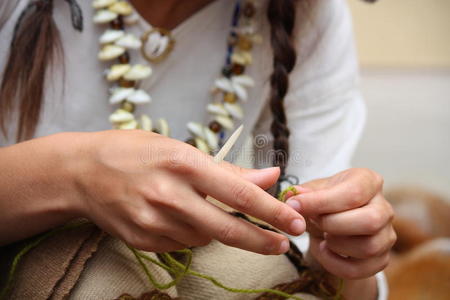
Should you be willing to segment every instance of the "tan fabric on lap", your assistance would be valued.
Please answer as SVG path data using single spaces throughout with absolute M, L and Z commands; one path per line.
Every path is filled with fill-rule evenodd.
M 16 299 L 20 300 L 27 299 L 39 300 L 44 299 L 60 299 L 62 295 L 67 293 L 75 284 L 81 272 L 86 261 L 96 249 L 96 247 L 103 234 L 100 230 L 93 226 L 85 226 L 80 228 L 69 230 L 51 237 L 45 240 L 38 246 L 29 252 L 22 260 L 19 264 L 14 280 L 14 284 L 8 299 L 12 300 Z M 52 298 L 54 291 L 57 291 L 59 296 Z
M 209 246 L 194 249 L 192 269 L 200 273 L 213 276 L 222 283 L 232 288 L 251 289 L 270 288 L 278 284 L 293 281 L 299 277 L 294 267 L 284 255 L 276 256 L 266 256 L 226 246 L 214 240 Z M 243 299 L 252 299 L 256 298 L 258 294 L 246 294 L 232 293 L 215 286 L 210 282 L 204 279 L 191 276 L 187 276 L 177 286 L 179 295 L 183 300 L 218 299 L 228 299 L 232 300 Z
M 93 299 L 100 300 L 110 300 L 115 299 L 125 293 L 137 297 L 144 293 L 155 289 L 149 282 L 143 270 L 136 260 L 132 252 L 128 249 L 124 243 L 112 237 L 108 237 L 99 247 L 98 251 L 89 261 L 77 284 L 70 295 L 70 299 L 79 300 Z M 148 264 L 149 269 L 157 281 L 165 283 L 170 282 L 172 279 L 166 271 L 152 264 Z M 177 293 L 174 287 L 164 291 L 172 297 L 177 297 Z M 154 253 L 147 254 L 153 258 L 158 259 Z

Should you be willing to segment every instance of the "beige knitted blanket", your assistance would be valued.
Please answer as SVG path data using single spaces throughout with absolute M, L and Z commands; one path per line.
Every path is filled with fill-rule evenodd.
M 123 242 L 106 235 L 94 226 L 88 226 L 61 233 L 46 240 L 24 257 L 19 266 L 11 292 L 7 299 L 17 300 L 28 299 L 38 300 L 43 299 L 94 299 L 98 300 L 127 299 L 184 299 L 188 300 L 215 299 L 284 299 L 278 296 L 270 295 L 232 293 L 220 288 L 201 278 L 190 276 L 185 277 L 176 286 L 161 292 L 154 290 L 142 269 L 136 261 L 132 253 Z M 192 269 L 201 273 L 213 276 L 225 285 L 236 288 L 250 289 L 271 288 L 285 284 L 285 291 L 292 293 L 295 289 L 295 281 L 299 278 L 298 271 L 285 255 L 273 256 L 266 256 L 226 246 L 215 241 L 204 247 L 194 248 Z M 150 263 L 148 267 L 159 283 L 172 281 L 171 274 Z M 305 299 L 318 299 L 310 295 L 295 293 Z M 146 253 L 157 260 L 156 253 Z

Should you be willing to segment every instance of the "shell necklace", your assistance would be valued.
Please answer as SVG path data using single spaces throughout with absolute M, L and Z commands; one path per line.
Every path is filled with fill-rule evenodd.
M 126 32 L 126 26 L 132 26 L 138 22 L 139 17 L 130 3 L 119 0 L 93 0 L 93 6 L 96 11 L 94 18 L 94 23 L 109 26 L 99 39 L 101 47 L 98 57 L 101 61 L 115 62 L 105 72 L 106 79 L 114 85 L 110 89 L 109 103 L 120 106 L 110 115 L 109 119 L 115 129 L 139 129 L 156 132 L 166 136 L 170 136 L 170 129 L 166 120 L 162 118 L 154 122 L 145 114 L 138 117 L 134 114 L 136 105 L 148 104 L 152 101 L 151 97 L 147 92 L 139 88 L 139 81 L 148 78 L 152 73 L 151 64 L 159 63 L 170 54 L 175 45 L 175 41 L 170 32 L 164 29 L 153 27 L 139 38 L 132 34 Z M 211 121 L 207 126 L 197 122 L 189 122 L 186 127 L 191 136 L 186 142 L 207 153 L 215 153 L 222 145 L 228 131 L 233 130 L 235 121 L 243 119 L 244 113 L 239 101 L 246 101 L 248 97 L 247 89 L 254 86 L 254 80 L 243 72 L 252 62 L 252 56 L 251 51 L 254 44 L 261 42 L 261 37 L 256 32 L 255 28 L 256 0 L 240 0 L 236 2 L 232 17 L 230 33 L 227 39 L 227 53 L 224 66 L 221 71 L 220 77 L 215 80 L 212 95 L 213 101 L 207 105 L 206 110 L 211 116 Z M 130 65 L 130 54 L 131 50 L 139 50 L 149 64 Z

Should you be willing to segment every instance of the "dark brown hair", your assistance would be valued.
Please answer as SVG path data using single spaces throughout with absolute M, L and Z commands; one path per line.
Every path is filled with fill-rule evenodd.
M 280 182 L 284 180 L 286 175 L 285 172 L 289 156 L 289 138 L 290 132 L 287 124 L 287 120 L 283 102 L 289 87 L 289 74 L 293 69 L 295 65 L 297 56 L 296 51 L 293 45 L 293 32 L 296 16 L 296 0 L 270 0 L 267 9 L 267 17 L 271 26 L 271 35 L 270 39 L 273 52 L 273 71 L 270 77 L 271 90 L 270 91 L 270 108 L 272 113 L 273 119 L 271 126 L 271 132 L 273 136 L 273 147 L 274 151 L 273 166 L 279 166 L 281 171 Z M 279 191 L 279 183 L 277 191 Z
M 59 32 L 53 19 L 53 0 L 38 0 L 30 3 L 22 13 L 16 24 L 11 42 L 9 57 L 4 71 L 0 89 L 0 128 L 4 136 L 7 136 L 8 124 L 15 109 L 18 108 L 17 134 L 16 138 L 18 142 L 32 137 L 38 124 L 44 95 L 46 69 L 52 65 L 57 57 L 62 57 L 62 47 Z M 70 6 L 73 26 L 78 30 L 82 31 L 82 23 L 81 10 L 75 0 L 66 0 Z

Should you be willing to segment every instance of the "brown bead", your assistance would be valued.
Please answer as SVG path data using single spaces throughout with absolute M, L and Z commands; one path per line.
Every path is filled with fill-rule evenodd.
M 118 16 L 117 18 L 110 22 L 110 25 L 112 29 L 119 30 L 123 30 L 124 28 L 124 22 L 122 16 Z
M 196 144 L 194 139 L 192 138 L 190 138 L 188 139 L 184 142 L 192 146 L 196 147 Z
M 248 38 L 244 37 L 240 37 L 237 46 L 238 44 L 239 49 L 246 51 L 251 50 L 253 45 L 252 44 L 252 43 Z
M 127 111 L 132 113 L 133 111 L 134 113 L 135 108 L 135 104 L 128 101 L 123 101 L 121 107 L 123 109 Z
M 256 11 L 256 9 L 253 3 L 249 2 L 246 2 L 244 6 L 243 12 L 244 16 L 248 18 L 253 17 Z
M 229 45 L 233 46 L 237 45 L 238 41 L 238 39 L 237 35 L 230 35 L 232 34 L 229 35 L 227 40 Z
M 232 70 L 233 74 L 238 75 L 239 75 L 243 74 L 245 70 L 245 66 L 244 66 L 240 64 L 236 64 L 236 63 L 232 65 Z
M 215 121 L 213 121 L 209 123 L 209 127 L 213 132 L 217 133 L 221 131 L 222 130 L 222 126 L 219 122 Z
M 130 57 L 128 52 L 125 52 L 125 53 L 118 57 L 119 62 L 122 64 L 128 64 L 130 61 Z
M 120 87 L 128 88 L 135 87 L 135 81 L 129 81 L 122 78 L 120 78 L 118 82 Z
M 223 100 L 226 102 L 231 103 L 235 103 L 237 100 L 237 98 L 235 94 L 233 93 L 228 92 L 224 94 L 224 96 Z

